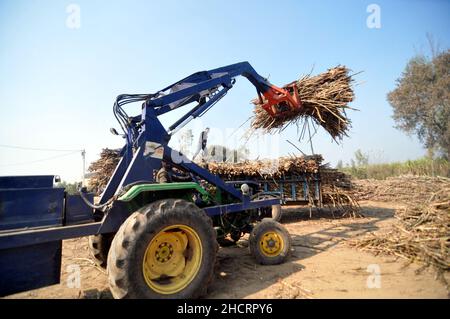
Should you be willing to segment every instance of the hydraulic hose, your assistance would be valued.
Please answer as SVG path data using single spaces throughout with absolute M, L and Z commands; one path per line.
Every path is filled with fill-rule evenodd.
M 114 197 L 113 197 L 109 200 L 103 204 L 99 205 L 94 205 L 93 203 L 89 202 L 89 200 L 85 197 L 84 193 L 80 188 L 79 193 L 79 194 L 83 201 L 90 207 L 94 209 L 98 209 L 100 210 L 104 207 L 111 203 L 114 199 Z

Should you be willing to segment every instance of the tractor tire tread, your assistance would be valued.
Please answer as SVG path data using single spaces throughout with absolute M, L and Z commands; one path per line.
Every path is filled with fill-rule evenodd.
M 142 293 L 143 289 L 133 289 L 137 286 L 143 286 L 137 280 L 146 282 L 141 272 L 133 276 L 129 276 L 130 268 L 136 268 L 136 265 L 130 265 L 130 255 L 135 253 L 139 244 L 139 239 L 143 235 L 151 233 L 153 229 L 149 229 L 150 224 L 154 226 L 163 225 L 169 226 L 166 221 L 174 220 L 174 225 L 180 217 L 187 221 L 197 225 L 203 231 L 204 235 L 205 245 L 209 245 L 206 250 L 207 253 L 209 248 L 209 256 L 201 258 L 211 264 L 208 270 L 207 266 L 201 265 L 199 272 L 193 282 L 200 275 L 205 277 L 197 287 L 190 287 L 189 293 L 184 293 L 189 287 L 178 293 L 168 296 L 170 298 L 197 298 L 204 295 L 209 284 L 213 278 L 213 266 L 215 262 L 218 247 L 216 239 L 216 233 L 213 228 L 212 221 L 203 210 L 199 208 L 193 203 L 179 199 L 163 199 L 144 206 L 134 213 L 133 212 L 121 226 L 113 240 L 108 258 L 108 273 L 110 289 L 113 297 L 122 299 L 133 298 L 163 298 L 166 296 L 151 292 L 149 288 L 147 293 Z

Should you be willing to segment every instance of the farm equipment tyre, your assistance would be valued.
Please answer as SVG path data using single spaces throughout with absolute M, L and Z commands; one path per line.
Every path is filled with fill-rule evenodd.
M 262 213 L 263 217 L 271 218 L 276 221 L 280 223 L 282 216 L 282 209 L 280 204 L 275 204 L 277 205 L 273 205 L 270 207 L 265 207 L 261 208 Z M 259 194 L 255 194 L 255 196 L 251 199 L 259 199 L 257 200 L 265 199 L 269 199 L 278 198 L 277 196 L 268 194 L 262 194 L 264 195 Z
M 272 219 L 277 222 L 280 222 L 282 217 L 282 209 L 280 204 L 277 204 L 272 206 L 272 210 L 271 215 L 272 213 Z
M 108 233 L 106 234 L 101 234 L 89 236 L 88 241 L 90 252 L 96 264 L 101 267 L 106 269 L 107 262 L 107 258 L 111 243 L 114 237 L 114 233 Z
M 285 227 L 279 223 L 269 218 L 266 218 L 256 225 L 250 234 L 249 241 L 249 248 L 251 253 L 258 263 L 265 265 L 274 265 L 283 263 L 286 260 L 290 253 L 291 247 L 291 239 L 289 234 Z
M 202 296 L 206 291 L 208 285 L 212 278 L 218 246 L 212 222 L 205 212 L 192 203 L 181 199 L 165 199 L 146 205 L 128 217 L 114 237 L 108 257 L 108 263 L 107 267 L 111 292 L 115 298 L 196 298 Z

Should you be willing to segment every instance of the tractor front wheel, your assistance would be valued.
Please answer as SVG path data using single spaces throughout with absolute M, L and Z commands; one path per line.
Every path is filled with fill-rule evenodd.
M 149 204 L 131 215 L 120 228 L 113 240 L 108 258 L 108 273 L 111 293 L 116 298 L 196 298 L 204 294 L 209 283 L 212 278 L 217 249 L 216 234 L 210 218 L 202 210 L 192 203 L 184 200 L 176 199 L 166 199 Z
M 291 239 L 288 232 L 284 226 L 270 218 L 265 218 L 253 228 L 249 238 L 249 248 L 251 253 L 258 263 L 266 265 L 273 265 L 282 263 L 286 260 L 290 253 L 291 247 Z

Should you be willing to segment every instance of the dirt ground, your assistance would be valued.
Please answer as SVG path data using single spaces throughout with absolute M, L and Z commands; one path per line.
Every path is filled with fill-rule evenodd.
M 292 236 L 292 255 L 285 264 L 273 266 L 256 265 L 248 251 L 246 237 L 233 247 L 220 248 L 215 278 L 209 289 L 206 298 L 389 298 L 449 298 L 448 293 L 443 283 L 435 279 L 434 271 L 428 269 L 418 272 L 420 265 L 411 264 L 407 265 L 404 260 L 387 256 L 376 256 L 350 247 L 346 242 L 370 232 L 386 232 L 395 221 L 393 217 L 395 209 L 401 208 L 397 203 L 361 202 L 365 217 L 356 219 L 348 218 L 337 219 L 325 214 L 314 214 L 310 220 L 309 212 L 297 207 L 285 208 L 282 221 Z M 63 252 L 62 277 L 61 284 L 9 296 L 6 298 L 111 298 L 105 271 L 95 266 L 89 255 L 86 238 L 63 241 Z M 68 287 L 68 274 L 79 266 L 81 272 L 80 287 Z

